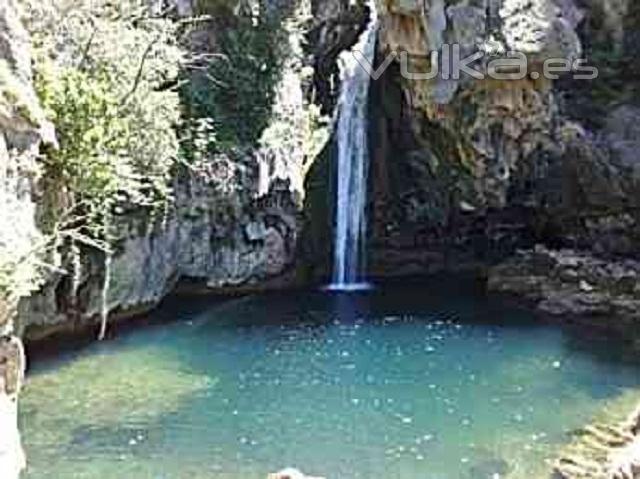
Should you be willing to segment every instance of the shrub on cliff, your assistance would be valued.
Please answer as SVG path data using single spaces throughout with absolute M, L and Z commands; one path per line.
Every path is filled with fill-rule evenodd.
M 286 41 L 279 16 L 242 10 L 242 2 L 199 0 L 196 12 L 207 20 L 197 26 L 191 37 L 207 40 L 199 42 L 200 55 L 207 60 L 184 73 L 188 76 L 180 89 L 187 119 L 208 119 L 215 130 L 215 142 L 208 145 L 211 150 L 220 152 L 240 146 L 255 147 L 262 132 L 268 126 L 275 97 L 275 87 L 280 77 L 282 52 L 280 47 Z M 189 158 L 198 145 L 186 142 L 185 153 Z M 193 137 L 195 133 L 185 132 L 185 138 Z
M 179 101 L 177 93 L 162 87 L 176 77 L 183 54 L 176 41 L 176 25 L 171 21 L 156 17 L 138 1 L 110 2 L 106 1 L 30 0 L 28 24 L 32 32 L 36 55 L 36 86 L 44 107 L 56 126 L 60 149 L 47 151 L 44 159 L 45 175 L 51 188 L 64 191 L 66 207 L 81 217 L 91 237 L 104 237 L 103 222 L 118 202 L 125 202 L 130 205 L 154 206 L 169 196 L 169 174 L 178 152 L 178 142 L 174 127 L 179 120 Z

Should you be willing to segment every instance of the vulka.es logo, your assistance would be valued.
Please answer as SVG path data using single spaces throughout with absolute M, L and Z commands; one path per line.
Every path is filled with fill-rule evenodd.
M 571 61 L 565 58 L 549 58 L 543 61 L 540 70 L 529 71 L 529 62 L 525 54 L 520 52 L 510 52 L 500 57 L 491 57 L 484 52 L 477 52 L 462 58 L 459 44 L 445 44 L 440 51 L 432 51 L 427 62 L 429 69 L 424 71 L 411 70 L 420 56 L 412 55 L 405 51 L 391 51 L 383 60 L 377 68 L 359 51 L 353 51 L 354 58 L 373 80 L 378 80 L 395 60 L 399 60 L 401 77 L 411 80 L 431 80 L 436 78 L 457 80 L 464 76 L 480 80 L 487 78 L 498 80 L 521 80 L 528 77 L 535 80 L 541 77 L 551 80 L 558 80 L 561 75 L 571 73 L 576 80 L 592 80 L 598 78 L 599 72 L 597 68 L 586 64 L 586 60 L 578 59 Z M 486 65 L 482 70 L 478 69 L 478 65 Z

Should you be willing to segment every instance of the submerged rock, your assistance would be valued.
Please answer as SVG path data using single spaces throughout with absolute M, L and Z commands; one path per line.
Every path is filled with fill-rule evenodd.
M 296 469 L 292 468 L 287 468 L 275 473 L 269 474 L 266 479 L 325 479 L 320 477 L 308 476 Z
M 505 460 L 499 457 L 490 457 L 483 460 L 478 461 L 472 465 L 467 476 L 470 479 L 484 479 L 505 478 L 511 469 L 509 463 Z
M 632 415 L 626 420 L 619 424 L 614 425 L 597 423 L 586 427 L 578 433 L 576 440 L 565 450 L 555 464 L 553 475 L 554 479 L 635 479 L 640 478 L 640 426 L 640 405 Z

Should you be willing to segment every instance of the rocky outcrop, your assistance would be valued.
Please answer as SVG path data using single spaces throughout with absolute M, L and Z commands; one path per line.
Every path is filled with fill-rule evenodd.
M 593 133 L 573 122 L 566 122 L 559 134 L 564 150 L 555 172 L 555 186 L 548 180 L 542 183 L 548 186 L 537 194 L 552 194 L 545 203 L 538 203 L 533 224 L 537 232 L 536 240 L 547 245 L 521 252 L 490 270 L 489 287 L 494 290 L 513 293 L 532 301 L 541 310 L 555 316 L 593 318 L 595 324 L 605 328 L 619 330 L 635 338 L 640 330 L 638 281 L 640 277 L 640 266 L 638 262 L 640 230 L 640 173 L 638 169 L 636 124 L 638 109 L 631 105 L 623 105 L 611 111 L 602 122 L 604 126 Z
M 312 0 L 312 12 L 313 20 L 308 33 L 308 53 L 313 59 L 313 94 L 326 115 L 333 116 L 340 89 L 341 82 L 338 61 L 340 54 L 354 45 L 365 28 L 367 19 L 367 11 L 363 1 L 351 2 L 346 3 L 334 0 Z
M 275 181 L 267 195 L 244 204 L 235 195 L 223 202 L 216 182 L 196 173 L 186 173 L 176 186 L 176 202 L 165 218 L 150 218 L 147 212 L 125 212 L 115 221 L 114 230 L 118 239 L 110 267 L 110 278 L 107 299 L 107 309 L 116 319 L 138 314 L 153 308 L 170 292 L 180 279 L 195 280 L 212 291 L 240 290 L 261 287 L 280 287 L 291 282 L 291 275 L 297 238 L 297 207 L 292 199 L 288 184 Z M 64 274 L 55 275 L 41 291 L 22 302 L 18 326 L 28 339 L 39 339 L 57 332 L 81 330 L 98 322 L 102 308 L 104 280 L 104 254 L 84 248 L 78 264 L 70 257 Z
M 43 241 L 36 225 L 36 205 L 34 199 L 39 171 L 36 160 L 41 142 L 55 143 L 53 128 L 47 121 L 38 101 L 32 83 L 30 37 L 20 22 L 17 4 L 10 0 L 0 5 L 0 199 L 2 206 L 0 213 L 0 292 L 3 302 L 0 306 L 0 333 L 12 328 L 6 323 L 14 317 L 17 299 L 29 293 L 38 283 L 37 255 L 31 254 Z
M 382 55 L 404 50 L 412 53 L 405 65 L 409 72 L 427 72 L 436 67 L 429 62 L 434 51 L 443 56 L 450 45 L 459 45 L 462 58 L 472 54 L 485 54 L 472 65 L 484 78 L 476 78 L 463 73 L 458 79 L 447 77 L 442 68 L 433 79 L 406 79 L 400 68 L 388 72 L 378 83 L 379 98 L 385 97 L 375 116 L 380 125 L 379 135 L 385 137 L 384 151 L 375 158 L 373 167 L 381 171 L 373 188 L 375 209 L 390 212 L 378 218 L 377 233 L 379 241 L 385 241 L 388 232 L 447 225 L 456 217 L 474 211 L 477 217 L 489 215 L 495 210 L 533 206 L 523 185 L 549 175 L 550 163 L 563 154 L 563 145 L 558 140 L 557 130 L 561 123 L 551 81 L 540 76 L 540 63 L 545 58 L 558 56 L 572 60 L 580 55 L 581 45 L 574 29 L 577 21 L 575 12 L 546 0 L 524 2 L 510 1 L 494 2 L 482 8 L 458 2 L 438 1 L 417 2 L 413 5 L 393 1 L 385 3 L 380 42 Z M 489 54 L 505 58 L 507 51 L 518 51 L 526 55 L 528 71 L 536 73 L 516 80 L 490 78 L 487 74 Z M 397 159 L 391 163 L 386 158 L 391 150 Z
M 616 329 L 628 332 L 632 328 L 640 331 L 640 262 L 632 259 L 600 259 L 588 253 L 568 249 L 551 250 L 539 245 L 536 249 L 520 252 L 510 259 L 490 270 L 488 284 L 490 290 L 515 294 L 529 300 L 541 311 L 560 318 L 579 316 L 591 318 L 594 325 L 598 325 L 606 329 Z
M 0 341 L 0 429 L 2 433 L 0 437 L 0 475 L 4 478 L 11 479 L 18 478 L 22 470 L 26 465 L 23 451 L 21 445 L 17 421 L 18 396 L 21 386 L 23 373 L 25 366 L 24 354 L 20 340 L 15 337 L 11 338 L 3 337 Z

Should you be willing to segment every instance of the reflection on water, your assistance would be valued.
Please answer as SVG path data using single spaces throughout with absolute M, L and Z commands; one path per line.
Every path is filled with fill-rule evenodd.
M 207 308 L 197 313 L 174 306 L 158 313 L 182 321 L 131 333 L 105 344 L 99 344 L 59 360 L 34 365 L 22 403 L 21 420 L 30 461 L 28 479 L 264 478 L 268 472 L 290 465 L 335 479 L 370 479 L 376 477 L 401 479 L 541 477 L 556 446 L 567 441 L 567 434 L 606 408 L 615 408 L 633 399 L 640 384 L 640 363 L 633 357 L 600 356 L 603 344 L 575 339 L 558 329 L 536 323 L 526 312 L 509 309 L 455 283 L 437 282 L 428 284 L 398 285 L 352 295 L 328 292 L 292 293 L 246 298 Z

